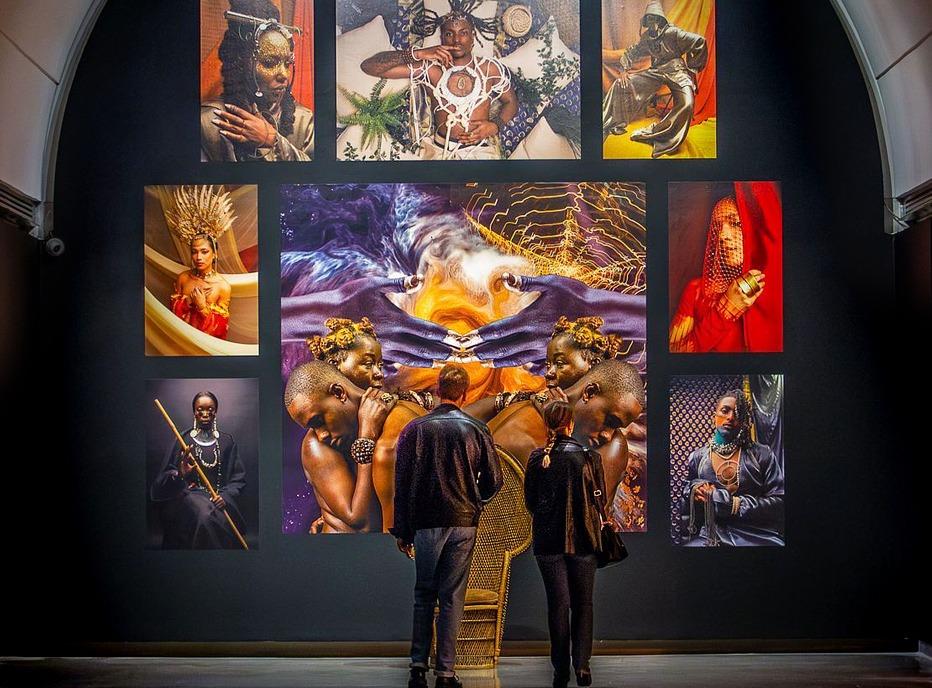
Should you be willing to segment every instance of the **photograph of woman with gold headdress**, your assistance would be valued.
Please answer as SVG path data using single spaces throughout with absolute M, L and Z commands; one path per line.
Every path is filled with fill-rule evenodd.
M 257 194 L 255 186 L 193 186 L 154 186 L 145 188 L 145 323 L 147 355 L 258 355 L 258 253 Z
M 669 334 L 670 351 L 677 353 L 719 352 L 777 352 L 783 349 L 782 282 L 782 208 L 779 182 L 696 183 L 685 182 L 670 184 L 669 206 L 670 268 L 669 272 L 671 324 Z
M 313 0 L 202 0 L 200 16 L 201 36 L 201 160 L 214 162 L 265 161 L 307 161 L 313 158 L 314 144 L 313 44 Z

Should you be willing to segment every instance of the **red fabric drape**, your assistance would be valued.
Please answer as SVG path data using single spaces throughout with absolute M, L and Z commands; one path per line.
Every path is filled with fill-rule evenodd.
M 779 352 L 783 350 L 782 205 L 778 182 L 735 182 L 735 193 L 739 214 L 742 220 L 744 248 L 744 270 L 759 269 L 765 274 L 766 288 L 754 305 L 744 316 L 745 338 L 749 351 L 760 352 Z
M 247 271 L 252 272 L 258 271 L 258 245 L 256 245 L 240 250 L 239 253 L 240 259 Z
M 303 32 L 300 37 L 296 37 L 294 76 L 294 82 L 292 88 L 292 93 L 297 102 L 312 110 L 314 109 L 313 75 L 314 71 L 313 57 L 314 51 L 313 20 L 313 0 L 297 0 L 295 4 L 295 14 L 293 24 L 298 27 L 302 28 Z
M 211 307 L 207 315 L 202 314 L 193 303 L 188 303 L 179 295 L 171 295 L 171 309 L 176 316 L 197 329 L 209 335 L 222 339 L 226 339 L 229 325 L 229 312 L 227 308 L 215 305 Z
M 226 28 L 227 23 L 222 13 L 209 6 L 201 6 L 201 29 L 202 52 L 206 43 L 210 41 L 210 50 L 202 60 L 200 67 L 200 96 L 201 102 L 218 99 L 222 92 L 221 65 L 218 53 L 219 45 Z M 228 3 L 224 3 L 224 10 L 229 9 Z

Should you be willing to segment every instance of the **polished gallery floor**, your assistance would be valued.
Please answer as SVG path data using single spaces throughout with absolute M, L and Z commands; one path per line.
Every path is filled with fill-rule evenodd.
M 320 687 L 385 688 L 406 686 L 407 670 L 404 660 L 367 658 L 309 659 L 253 658 L 0 658 L 0 688 L 23 686 L 117 688 L 150 688 L 172 686 L 183 688 L 265 688 Z M 735 654 L 731 655 L 672 655 L 596 657 L 592 663 L 595 687 L 654 688 L 705 686 L 717 688 L 767 688 L 773 686 L 790 686 L 794 688 L 839 687 L 885 688 L 932 685 L 932 662 L 917 654 Z M 551 674 L 547 659 L 540 657 L 504 657 L 496 671 L 473 671 L 460 673 L 465 688 L 547 688 Z

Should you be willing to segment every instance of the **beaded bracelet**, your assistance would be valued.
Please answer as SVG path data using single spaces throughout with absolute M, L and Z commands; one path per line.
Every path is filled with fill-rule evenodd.
M 415 50 L 414 45 L 410 45 L 402 51 L 402 59 L 404 64 L 409 65 L 414 64 L 417 60 L 414 54 Z
M 368 438 L 358 438 L 351 444 L 350 454 L 351 458 L 358 464 L 363 465 L 372 463 L 376 444 L 375 440 Z

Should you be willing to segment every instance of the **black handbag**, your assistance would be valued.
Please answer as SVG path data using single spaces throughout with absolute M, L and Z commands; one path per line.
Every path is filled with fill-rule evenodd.
M 600 549 L 596 553 L 598 569 L 612 566 L 621 562 L 629 555 L 624 543 L 619 534 L 612 527 L 612 523 L 602 523 L 600 531 Z M 602 521 L 602 515 L 606 512 L 607 500 L 601 489 L 596 488 L 592 493 L 599 508 L 599 520 Z
M 601 527 L 601 549 L 597 554 L 597 568 L 606 568 L 622 562 L 628 556 L 628 552 L 624 543 L 621 538 L 619 533 L 615 532 L 610 524 L 606 523 Z

